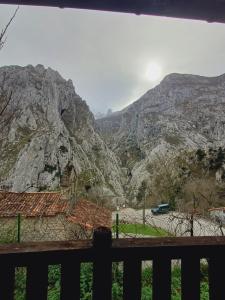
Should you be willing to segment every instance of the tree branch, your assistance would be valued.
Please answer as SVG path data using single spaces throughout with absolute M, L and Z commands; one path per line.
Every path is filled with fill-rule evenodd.
M 9 27 L 16 15 L 19 9 L 19 6 L 18 6 L 15 11 L 11 18 L 3 30 L 1 31 L 0 36 L 0 50 L 2 49 L 5 43 L 7 38 L 6 35 L 7 31 Z

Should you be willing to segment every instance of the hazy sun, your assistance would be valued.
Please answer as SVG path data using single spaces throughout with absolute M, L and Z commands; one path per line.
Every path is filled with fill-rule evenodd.
M 160 65 L 158 63 L 154 62 L 153 62 L 149 64 L 147 68 L 146 75 L 147 79 L 150 81 L 156 81 L 160 78 L 162 73 L 162 69 Z

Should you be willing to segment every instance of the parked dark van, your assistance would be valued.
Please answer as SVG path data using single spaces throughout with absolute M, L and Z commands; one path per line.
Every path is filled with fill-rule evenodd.
M 169 212 L 170 210 L 169 204 L 162 204 L 158 205 L 158 206 L 151 209 L 152 214 L 156 215 L 159 214 L 164 214 Z

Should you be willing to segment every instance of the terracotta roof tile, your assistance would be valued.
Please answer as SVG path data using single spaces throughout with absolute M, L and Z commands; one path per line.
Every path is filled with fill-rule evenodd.
M 225 207 L 219 207 L 217 208 L 213 208 L 207 210 L 209 211 L 225 211 Z
M 111 211 L 95 204 L 94 203 L 84 199 L 82 199 L 78 201 L 68 217 L 68 220 L 74 223 L 76 223 L 81 225 L 89 229 L 93 229 L 98 227 L 100 226 L 111 227 L 112 217 Z
M 11 217 L 20 214 L 24 216 L 28 216 L 32 217 L 39 216 L 52 216 L 56 215 L 60 213 L 65 213 L 68 208 L 68 201 L 59 193 L 48 192 L 22 193 L 6 192 L 0 191 L 0 217 Z
M 92 229 L 101 226 L 111 227 L 111 211 L 95 204 L 94 203 L 84 199 L 78 200 L 74 207 L 70 208 L 70 203 L 64 196 L 59 193 L 52 192 L 48 192 L 20 193 L 0 191 L 0 217 L 14 217 L 20 214 L 27 217 L 54 216 L 58 214 L 62 213 L 66 214 L 69 222 L 76 223 L 81 225 L 88 229 Z

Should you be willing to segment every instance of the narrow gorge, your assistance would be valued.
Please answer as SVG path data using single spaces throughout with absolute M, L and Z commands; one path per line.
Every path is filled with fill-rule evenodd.
M 104 118 L 95 120 L 87 104 L 76 92 L 71 80 L 64 80 L 58 72 L 40 65 L 34 67 L 30 65 L 24 67 L 14 66 L 0 67 L 1 108 L 5 108 L 1 117 L 0 160 L 0 176 L 1 188 L 18 192 L 29 191 L 48 191 L 64 189 L 76 184 L 75 188 L 78 196 L 89 194 L 93 197 L 106 198 L 115 204 L 127 201 L 135 203 L 144 181 L 149 181 L 151 177 L 151 163 L 159 156 L 172 156 L 181 151 L 207 151 L 211 149 L 223 149 L 225 140 L 225 75 L 210 78 L 194 75 L 172 74 L 165 77 L 159 85 L 150 90 L 135 102 L 122 110 L 111 114 Z M 223 175 L 223 162 L 217 171 Z

